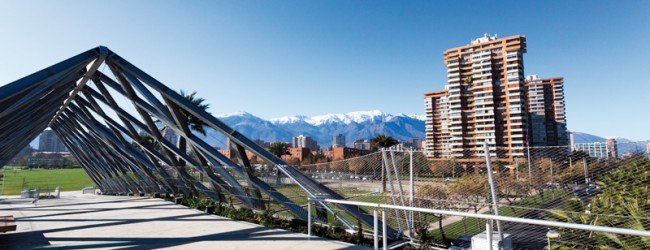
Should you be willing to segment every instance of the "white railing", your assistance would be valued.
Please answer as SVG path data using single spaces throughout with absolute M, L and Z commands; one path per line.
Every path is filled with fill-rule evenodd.
M 443 210 L 412 207 L 401 206 L 386 204 L 382 204 L 333 199 L 309 198 L 308 207 L 308 237 L 312 237 L 311 228 L 312 224 L 311 205 L 312 201 L 324 202 L 338 204 L 354 205 L 373 208 L 374 223 L 373 227 L 374 249 L 379 249 L 378 242 L 378 210 L 381 209 L 382 217 L 382 239 L 383 249 L 387 249 L 386 220 L 386 209 L 392 209 L 426 213 L 448 215 L 475 218 L 489 220 L 510 222 L 561 228 L 568 228 L 580 230 L 595 231 L 602 232 L 637 236 L 650 237 L 650 231 L 646 231 L 622 228 L 618 228 L 599 226 L 580 224 L 561 222 L 532 219 L 485 214 Z M 491 227 L 487 226 L 487 235 L 488 249 L 492 249 Z

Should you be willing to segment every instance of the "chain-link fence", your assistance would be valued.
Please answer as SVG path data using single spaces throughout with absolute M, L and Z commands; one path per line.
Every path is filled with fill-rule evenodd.
M 498 207 L 498 215 L 535 219 L 641 230 L 650 229 L 650 161 L 644 147 L 637 143 L 619 143 L 610 146 L 603 143 L 576 147 L 554 147 L 490 148 L 489 162 L 493 171 L 495 202 L 491 197 L 491 186 L 489 181 L 485 154 L 485 150 L 481 147 L 467 157 L 447 158 L 427 158 L 421 151 L 382 151 L 341 161 L 299 166 L 303 173 L 340 194 L 347 200 L 477 213 L 495 213 L 494 207 Z M 551 243 L 552 248 L 594 248 L 606 246 L 613 249 L 650 249 L 650 238 L 634 236 L 504 222 L 498 226 L 515 249 L 540 249 Z M 468 244 L 471 237 L 485 231 L 486 220 L 431 214 L 423 214 L 401 211 L 388 211 L 389 225 L 408 236 L 420 239 L 423 232 L 428 232 L 425 241 L 441 246 Z M 258 172 L 264 174 L 261 178 L 301 206 L 306 206 L 308 194 L 299 186 L 270 172 Z M 355 225 L 357 221 L 339 211 L 319 212 L 315 207 L 317 216 L 327 223 L 340 224 L 331 212 Z M 291 215 L 280 210 L 278 214 Z

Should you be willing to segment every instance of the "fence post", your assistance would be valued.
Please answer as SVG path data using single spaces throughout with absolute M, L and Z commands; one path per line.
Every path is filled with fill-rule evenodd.
M 385 174 L 386 176 L 385 170 L 386 166 L 384 165 L 387 164 L 386 153 L 384 148 L 381 148 L 382 159 L 381 170 L 381 192 L 383 195 L 386 191 L 386 179 Z
M 312 235 L 312 220 L 311 203 L 311 199 L 308 199 L 307 205 L 308 209 L 307 208 L 308 212 L 308 239 L 310 239 Z
M 488 245 L 488 249 L 491 250 L 493 249 L 492 238 L 492 227 L 491 220 L 488 220 L 487 224 L 486 222 L 486 238 Z
M 378 234 L 378 212 L 377 207 L 375 207 L 373 212 L 374 222 L 373 227 L 374 227 L 373 231 L 374 247 L 375 250 L 379 249 Z
M 486 165 L 487 170 L 491 196 L 492 200 L 492 206 L 494 211 L 494 215 L 499 215 L 499 211 L 498 200 L 496 193 L 496 188 L 493 176 L 493 170 L 491 164 L 490 156 L 489 147 L 487 142 L 484 142 L 485 157 Z M 503 241 L 501 229 L 500 223 L 497 219 L 496 223 L 497 227 L 497 232 L 502 243 Z
M 387 250 L 387 234 L 386 229 L 387 231 L 386 213 L 386 209 L 384 208 L 382 208 L 382 233 L 383 249 Z

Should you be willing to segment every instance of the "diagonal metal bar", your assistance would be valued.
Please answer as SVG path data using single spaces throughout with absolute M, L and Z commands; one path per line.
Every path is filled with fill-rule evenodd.
M 247 155 L 249 152 L 273 165 L 312 197 L 342 200 L 342 196 L 306 175 L 256 144 L 218 119 L 197 107 L 180 95 L 121 57 L 103 46 L 85 52 L 0 88 L 0 165 L 4 163 L 49 125 L 103 192 L 119 194 L 164 191 L 191 193 L 196 191 L 204 193 L 214 199 L 220 199 L 222 190 L 236 197 L 250 207 L 261 209 L 265 207 L 260 192 L 265 193 L 301 218 L 306 219 L 307 215 L 303 208 L 255 176 Z M 234 161 L 219 152 L 187 127 L 187 116 L 199 119 L 211 128 L 227 137 L 233 144 L 236 157 Z M 373 218 L 353 204 L 337 204 L 342 210 L 368 225 L 372 225 Z M 114 91 L 126 98 L 138 113 L 137 117 L 121 108 L 111 95 Z M 158 128 L 162 123 L 179 135 L 181 144 L 175 145 L 163 137 Z M 210 184 L 204 184 L 186 171 L 185 165 L 206 176 Z M 334 212 L 333 206 L 320 202 L 347 226 L 351 227 L 347 217 Z M 150 134 L 162 150 L 155 148 L 144 141 L 140 133 Z M 108 65 L 115 78 L 106 76 L 98 70 L 101 64 Z M 397 235 L 393 228 L 386 228 L 390 236 Z M 245 180 L 250 190 L 246 192 L 242 185 Z M 92 79 L 95 85 L 87 83 Z M 109 92 L 105 84 L 113 90 Z
M 77 85 L 73 91 L 70 94 L 69 98 L 65 100 L 63 104 L 48 124 L 48 126 L 51 125 L 52 121 L 56 120 L 60 114 L 60 113 L 64 111 L 77 94 L 85 85 L 88 80 L 92 77 L 99 67 L 104 61 L 108 54 L 108 48 L 101 46 L 97 49 L 99 50 L 99 54 L 96 60 L 89 67 L 86 73 L 77 83 Z

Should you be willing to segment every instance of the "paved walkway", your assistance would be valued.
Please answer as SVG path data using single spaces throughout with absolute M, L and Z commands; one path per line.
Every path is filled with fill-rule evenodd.
M 207 214 L 159 199 L 144 198 L 85 195 L 76 192 L 63 194 L 60 199 L 45 199 L 32 203 L 33 199 L 9 198 L 0 198 L 0 215 L 14 215 L 17 221 L 18 231 L 0 235 L 0 249 L 29 249 L 36 248 L 59 249 L 158 249 L 162 248 L 177 249 L 302 249 L 367 249 L 355 245 L 318 238 L 307 239 L 305 235 L 282 230 L 268 228 L 253 224 Z

